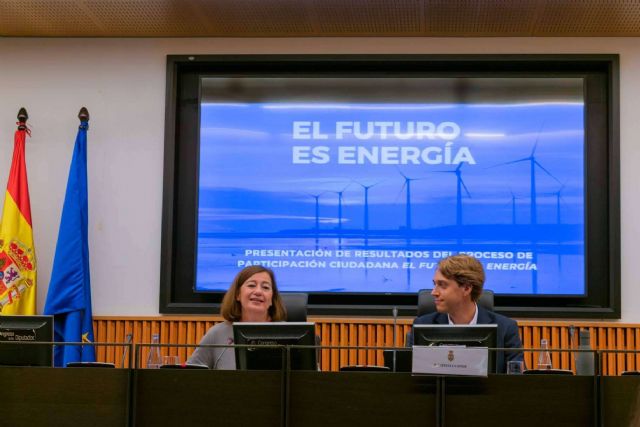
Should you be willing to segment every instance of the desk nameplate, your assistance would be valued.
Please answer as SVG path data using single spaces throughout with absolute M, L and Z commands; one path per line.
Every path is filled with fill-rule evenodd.
M 484 347 L 442 346 L 413 346 L 413 354 L 412 373 L 417 374 L 450 375 L 469 376 L 478 376 L 487 377 L 488 373 L 488 363 L 489 357 L 488 348 Z

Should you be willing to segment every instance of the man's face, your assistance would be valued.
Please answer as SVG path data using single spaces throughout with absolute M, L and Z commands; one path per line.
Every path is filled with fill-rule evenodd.
M 436 271 L 433 278 L 433 288 L 431 294 L 434 298 L 437 311 L 441 313 L 451 313 L 455 311 L 464 304 L 471 301 L 471 286 L 467 285 L 462 286 L 454 280 L 448 279 L 437 270 Z

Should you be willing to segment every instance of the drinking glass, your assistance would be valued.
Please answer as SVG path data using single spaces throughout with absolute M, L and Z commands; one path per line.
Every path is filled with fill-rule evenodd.
M 512 375 L 520 375 L 524 373 L 524 362 L 522 361 L 508 361 L 507 366 L 507 374 Z
M 180 362 L 179 356 L 175 355 L 171 356 L 171 355 L 167 356 L 163 356 L 162 359 L 162 364 L 165 365 L 178 365 Z

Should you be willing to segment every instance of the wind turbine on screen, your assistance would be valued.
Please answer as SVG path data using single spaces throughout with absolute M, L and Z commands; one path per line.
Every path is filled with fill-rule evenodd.
M 315 230 L 317 234 L 319 231 L 319 197 L 326 193 L 324 192 L 317 194 L 308 194 L 308 196 L 313 197 L 315 200 Z
M 462 225 L 463 220 L 463 216 L 462 197 L 463 197 L 462 190 L 464 189 L 466 195 L 470 198 L 472 197 L 469 191 L 462 178 L 461 169 L 464 163 L 460 163 L 456 169 L 447 171 L 435 171 L 441 173 L 452 173 L 456 175 L 457 186 L 456 199 L 456 224 L 458 227 Z
M 341 234 L 342 230 L 342 226 L 343 204 L 343 195 L 346 190 L 349 186 L 351 184 L 348 184 L 340 191 L 333 192 L 338 195 L 338 233 Z
M 521 199 L 522 199 L 522 197 L 518 197 L 514 194 L 512 190 L 510 188 L 511 199 L 511 203 L 512 221 L 512 225 L 516 225 L 517 221 L 516 218 L 516 200 Z
M 399 174 L 404 178 L 404 183 L 400 191 L 404 189 L 406 190 L 406 216 L 405 223 L 407 232 L 411 230 L 412 228 L 411 200 L 411 182 L 421 180 L 425 178 L 410 178 L 403 173 L 398 169 Z
M 560 188 L 555 192 L 552 193 L 552 195 L 556 196 L 556 201 L 557 215 L 556 222 L 558 225 L 561 224 L 561 198 L 562 200 L 561 194 L 565 187 L 565 184 L 562 184 Z
M 378 184 L 379 183 L 375 183 L 367 186 L 359 182 L 355 181 L 357 184 L 361 186 L 364 190 L 364 227 L 365 237 L 368 236 L 369 228 L 369 214 L 368 197 L 369 189 L 370 189 Z
M 519 163 L 528 162 L 530 166 L 530 192 L 531 208 L 530 212 L 531 216 L 530 222 L 532 226 L 537 224 L 537 202 L 536 179 L 536 167 L 541 170 L 558 183 L 563 184 L 550 172 L 536 159 L 535 154 L 538 144 L 539 135 L 536 140 L 530 155 L 526 157 L 512 161 L 501 163 L 492 167 L 495 167 Z

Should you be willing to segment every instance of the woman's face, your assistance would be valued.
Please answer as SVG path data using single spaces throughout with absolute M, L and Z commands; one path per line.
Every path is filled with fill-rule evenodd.
M 272 306 L 273 288 L 272 281 L 270 275 L 266 272 L 260 272 L 249 277 L 241 286 L 236 300 L 240 302 L 242 310 L 242 321 L 264 321 L 268 320 L 268 309 Z

